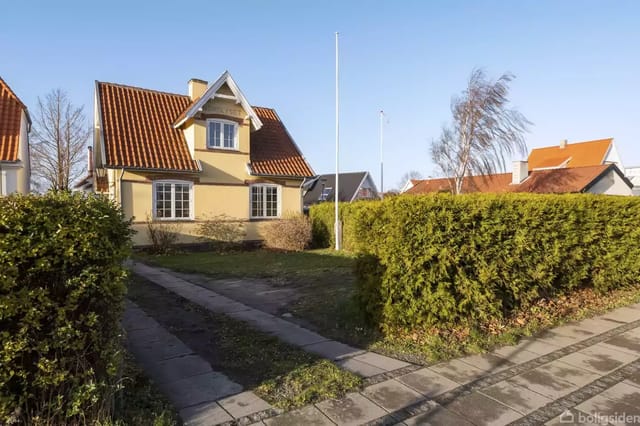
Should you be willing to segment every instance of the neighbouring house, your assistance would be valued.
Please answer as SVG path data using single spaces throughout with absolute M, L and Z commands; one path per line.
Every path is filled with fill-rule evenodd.
M 631 182 L 634 185 L 633 190 L 634 195 L 640 195 L 640 165 L 635 167 L 629 167 L 625 168 L 625 173 L 627 177 Z
M 569 143 L 566 139 L 561 141 L 558 145 L 533 149 L 528 157 L 528 166 L 530 170 L 553 168 L 566 168 L 592 166 L 607 164 L 615 164 L 624 174 L 624 168 L 614 142 L 613 138 L 604 139 L 581 142 Z
M 376 199 L 380 198 L 377 188 L 369 172 L 364 171 L 362 172 L 357 172 L 339 173 L 339 193 L 338 200 L 341 202 L 350 202 L 358 200 Z M 330 201 L 335 201 L 335 174 L 324 174 L 315 177 L 305 184 L 304 204 L 305 208 L 318 203 Z
M 179 229 L 180 243 L 196 242 L 198 225 L 209 218 L 222 215 L 244 222 L 247 240 L 260 240 L 264 225 L 288 212 L 302 212 L 302 184 L 315 174 L 274 109 L 251 105 L 229 73 L 225 72 L 214 83 L 193 79 L 188 82 L 188 96 L 104 82 L 95 82 L 95 124 L 93 154 L 94 164 L 92 173 L 94 190 L 106 194 L 121 205 L 126 216 L 132 218 L 135 231 L 134 244 L 145 245 L 150 243 L 146 230 L 147 220 L 161 224 L 171 224 Z
M 400 190 L 399 192 L 402 193 L 406 192 L 411 188 L 421 181 L 421 179 L 408 179 L 408 180 Z
M 87 174 L 84 178 L 74 185 L 73 191 L 86 192 L 92 192 L 94 191 L 93 187 L 94 175 L 93 165 L 94 161 L 93 156 L 93 151 L 91 145 L 88 148 L 88 157 Z
M 27 108 L 11 89 L 5 81 L 0 77 L 0 195 L 7 195 L 15 192 L 25 194 L 30 192 L 30 182 L 31 176 L 30 163 L 29 134 L 32 122 Z

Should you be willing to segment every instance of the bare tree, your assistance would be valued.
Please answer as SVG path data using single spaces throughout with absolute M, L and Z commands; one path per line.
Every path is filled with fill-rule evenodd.
M 452 98 L 451 107 L 453 118 L 451 126 L 445 126 L 439 139 L 431 143 L 431 153 L 433 161 L 450 181 L 452 192 L 460 195 L 464 177 L 471 175 L 489 175 L 505 169 L 505 157 L 518 153 L 526 156 L 527 149 L 524 135 L 531 123 L 517 110 L 508 108 L 508 101 L 509 84 L 515 76 L 507 72 L 495 81 L 489 81 L 481 69 L 473 69 L 466 90 L 458 97 Z
M 80 177 L 85 156 L 85 146 L 91 133 L 82 105 L 78 107 L 72 104 L 66 93 L 60 89 L 55 89 L 45 96 L 44 101 L 39 97 L 34 125 L 31 149 L 32 173 L 44 186 L 54 190 L 68 190 L 76 179 Z
M 401 190 L 410 179 L 413 180 L 419 180 L 423 178 L 421 173 L 418 171 L 414 170 L 410 170 L 402 175 L 397 185 L 397 189 Z

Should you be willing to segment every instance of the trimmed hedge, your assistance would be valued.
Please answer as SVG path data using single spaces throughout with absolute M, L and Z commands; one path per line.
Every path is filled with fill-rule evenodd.
M 368 314 L 384 329 L 426 327 L 436 324 L 477 324 L 501 318 L 542 298 L 548 298 L 581 287 L 592 287 L 599 291 L 638 284 L 640 275 L 640 197 L 621 197 L 583 194 L 547 195 L 521 194 L 494 195 L 480 194 L 458 195 L 437 194 L 424 196 L 402 196 L 375 203 L 354 203 L 342 210 L 346 247 L 360 254 L 357 264 L 358 290 L 359 297 Z M 326 221 L 325 205 L 310 210 L 316 236 Z
M 103 197 L 64 193 L 51 193 L 44 196 L 12 196 L 0 198 L 0 423 L 22 422 L 28 424 L 70 424 L 87 423 L 106 418 L 111 407 L 110 399 L 115 390 L 115 381 L 121 360 L 121 338 L 120 319 L 124 303 L 126 273 L 122 263 L 129 256 L 131 231 L 120 210 Z

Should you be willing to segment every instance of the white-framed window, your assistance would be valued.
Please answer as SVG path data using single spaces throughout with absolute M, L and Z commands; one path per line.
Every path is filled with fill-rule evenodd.
M 332 187 L 325 187 L 324 189 L 323 187 L 321 194 L 319 198 L 319 201 L 326 201 L 329 197 L 332 191 Z
M 188 220 L 193 219 L 193 182 L 185 181 L 154 181 L 153 186 L 153 218 L 163 220 Z
M 219 149 L 238 150 L 238 124 L 232 121 L 219 119 L 209 119 L 207 122 L 207 147 L 211 149 Z
M 250 186 L 250 208 L 251 218 L 276 218 L 280 217 L 281 193 L 281 186 L 270 184 L 256 184 Z

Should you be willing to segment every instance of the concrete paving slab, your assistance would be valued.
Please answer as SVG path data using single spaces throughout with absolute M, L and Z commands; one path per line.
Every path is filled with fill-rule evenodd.
M 379 368 L 353 358 L 348 358 L 337 362 L 337 364 L 341 367 L 355 374 L 357 374 L 363 377 L 372 377 L 379 374 L 383 373 L 386 371 Z
M 128 340 L 128 348 L 139 362 L 155 362 L 167 359 L 188 355 L 194 352 L 176 337 L 172 335 L 168 335 L 149 342 Z
M 379 418 L 387 414 L 383 409 L 365 397 L 358 393 L 350 393 L 338 400 L 334 399 L 329 400 L 318 403 L 316 407 L 320 410 L 335 423 L 342 426 L 353 426 L 360 425 Z
M 576 323 L 575 322 L 576 326 L 595 332 L 597 334 L 601 334 L 614 328 L 618 327 L 622 324 L 617 321 L 608 320 L 601 317 L 595 317 L 581 320 Z
M 143 329 L 132 330 L 132 331 L 127 330 L 127 341 L 133 342 L 137 344 L 141 344 L 157 342 L 163 339 L 168 337 L 167 333 L 163 327 L 156 323 L 156 326 L 152 327 L 148 327 Z
M 233 420 L 233 417 L 223 409 L 216 402 L 206 402 L 198 405 L 184 408 L 178 412 L 183 422 L 184 426 L 196 426 L 215 425 Z
M 563 362 L 557 360 L 541 366 L 531 371 L 543 372 L 575 385 L 578 387 L 582 387 L 600 378 L 601 375 L 575 366 L 569 365 Z
M 298 426 L 302 425 L 317 426 L 334 426 L 334 423 L 319 410 L 312 405 L 311 405 L 268 419 L 264 420 L 264 423 L 268 426 Z
M 442 363 L 429 367 L 431 370 L 451 380 L 460 384 L 465 384 L 476 380 L 484 375 L 484 371 L 460 361 L 456 359 Z
M 640 338 L 634 335 L 627 332 L 613 337 L 603 342 L 603 344 L 611 346 L 620 351 L 622 351 L 633 355 L 640 356 Z
M 558 361 L 599 374 L 607 374 L 624 365 L 636 359 L 633 355 L 613 349 L 608 345 L 597 344 L 558 359 Z
M 521 340 L 518 345 L 522 347 L 522 349 L 526 350 L 530 352 L 536 353 L 540 356 L 545 355 L 560 349 L 565 345 L 561 343 L 556 344 L 551 341 L 538 340 L 532 337 L 533 338 L 526 338 Z
M 508 379 L 507 382 L 521 386 L 531 390 L 551 399 L 557 399 L 577 389 L 577 387 L 571 383 L 554 376 L 553 374 L 543 370 L 534 369 Z
M 636 370 L 635 372 L 627 376 L 627 380 L 628 380 L 630 384 L 640 387 L 640 370 Z
M 570 322 L 563 325 L 553 328 L 553 332 L 560 335 L 564 335 L 569 337 L 573 337 L 579 341 L 584 340 L 599 334 L 597 331 L 592 330 L 580 325 L 580 323 L 576 322 Z
M 512 409 L 517 411 L 523 415 L 526 415 L 544 406 L 552 401 L 552 400 L 528 389 L 505 381 L 503 381 L 482 390 L 481 393 L 496 400 Z
M 518 344 L 520 345 L 515 345 L 505 346 L 497 349 L 491 352 L 493 355 L 501 357 L 515 364 L 521 364 L 532 360 L 536 358 L 540 357 L 540 355 L 534 352 L 529 351 L 525 349 L 524 345 Z
M 593 415 L 598 418 L 603 418 L 623 416 L 640 416 L 640 389 L 623 382 L 615 385 L 592 398 L 574 407 L 579 410 Z M 612 423 L 632 423 L 623 421 L 621 422 L 609 422 Z
M 446 406 L 447 409 L 453 411 L 470 420 L 475 424 L 488 425 L 504 425 L 516 420 L 522 416 L 519 413 L 504 405 L 480 393 L 475 392 L 455 400 Z
M 453 425 L 460 426 L 472 426 L 473 424 L 463 417 L 456 413 L 438 405 L 431 410 L 405 420 L 403 423 L 408 426 L 449 426 Z
M 300 346 L 304 346 L 330 340 L 325 337 L 306 329 L 284 320 L 279 320 L 277 323 L 277 327 L 270 331 L 270 333 L 284 341 L 293 345 Z
M 212 371 L 210 364 L 196 354 L 173 358 L 152 363 L 143 363 L 144 370 L 153 378 L 156 383 L 160 384 L 184 379 L 202 374 L 207 373 Z
M 219 373 L 214 372 L 211 372 L 200 375 L 191 377 L 181 380 L 160 384 L 159 386 L 178 410 L 194 405 L 206 402 L 213 401 L 238 393 L 242 392 L 242 386 L 230 380 L 225 376 Z
M 354 359 L 364 362 L 384 370 L 387 371 L 392 371 L 409 366 L 409 363 L 392 358 L 372 352 L 367 352 L 365 353 L 354 357 Z
M 488 353 L 486 354 L 477 354 L 459 358 L 459 360 L 473 367 L 483 370 L 488 373 L 494 373 L 511 367 L 516 364 L 504 358 Z
M 333 340 L 326 341 L 304 346 L 302 348 L 306 351 L 313 353 L 332 360 L 338 360 L 362 354 L 366 351 L 364 351 Z
M 434 371 L 427 368 L 424 368 L 399 377 L 396 379 L 405 384 L 413 389 L 430 398 L 452 390 L 460 386 L 459 384 Z
M 207 309 L 213 312 L 226 314 L 229 313 L 233 313 L 250 310 L 251 308 L 245 305 L 232 300 L 224 296 L 214 296 L 208 295 L 194 302 Z
M 545 426 L 562 426 L 566 425 L 571 426 L 606 426 L 606 423 L 596 423 L 592 420 L 596 420 L 590 414 L 574 409 L 570 409 L 546 423 L 545 422 Z
M 258 329 L 265 331 L 272 331 L 277 329 L 279 319 L 270 314 L 251 308 L 247 307 L 247 309 L 239 311 L 227 313 L 229 317 L 245 322 Z
M 396 411 L 423 400 L 424 396 L 396 380 L 391 379 L 365 388 L 362 392 L 366 397 L 373 401 L 386 410 L 390 412 Z
M 221 406 L 236 419 L 269 409 L 271 405 L 249 390 L 220 400 L 218 402 Z
M 622 307 L 614 310 L 601 316 L 600 318 L 628 323 L 640 319 L 640 312 L 639 310 L 627 307 Z
M 548 330 L 535 336 L 535 341 L 540 342 L 547 343 L 559 347 L 563 347 L 573 345 L 585 339 L 581 339 L 576 336 L 571 336 L 564 334 L 556 333 L 555 330 Z

